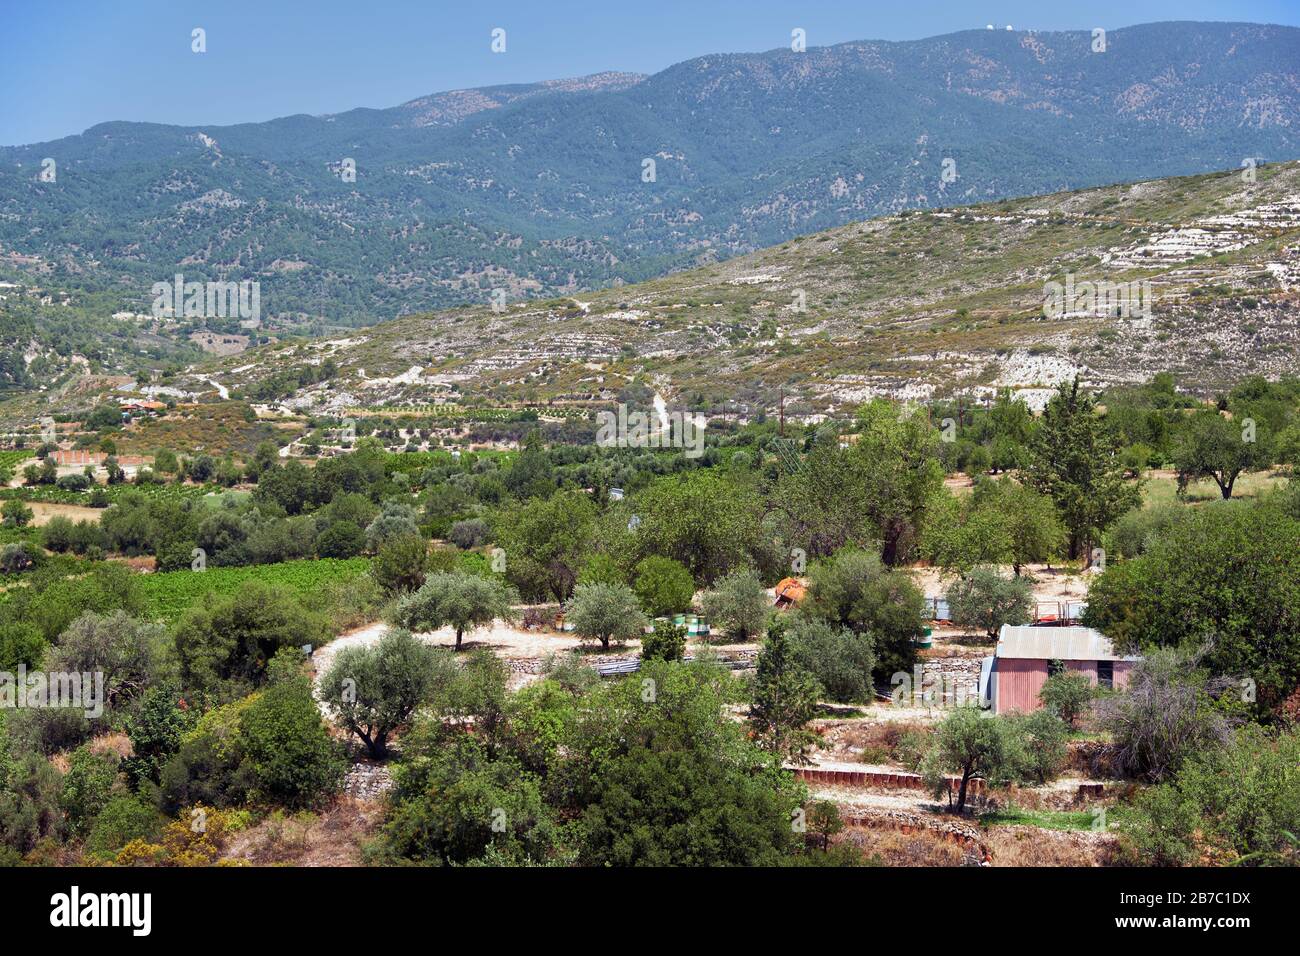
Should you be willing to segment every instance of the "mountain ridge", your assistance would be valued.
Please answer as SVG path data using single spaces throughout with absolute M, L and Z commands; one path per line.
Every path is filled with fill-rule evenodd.
M 0 262 L 34 256 L 43 275 L 64 283 L 116 291 L 139 308 L 149 285 L 182 265 L 197 278 L 257 278 L 269 316 L 285 331 L 322 331 L 465 302 L 565 294 L 645 279 L 753 251 L 797 235 L 907 208 L 934 207 L 1220 169 L 1251 159 L 1284 160 L 1300 155 L 1299 29 L 1287 27 L 1174 21 L 1111 30 L 1105 54 L 1091 54 L 1086 30 L 1040 33 L 972 30 L 911 41 L 854 41 L 829 47 L 703 56 L 649 75 L 617 74 L 431 94 L 388 108 L 211 128 L 109 123 L 58 142 L 60 183 L 40 183 L 34 174 L 48 144 L 0 148 Z M 344 160 L 355 162 L 355 182 L 343 178 Z M 643 181 L 646 161 L 653 161 L 654 180 Z

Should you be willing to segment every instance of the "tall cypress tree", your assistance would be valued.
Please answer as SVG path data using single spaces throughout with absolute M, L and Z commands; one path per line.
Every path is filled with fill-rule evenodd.
M 1044 411 L 1042 422 L 1031 448 L 1031 460 L 1025 476 L 1028 483 L 1050 497 L 1056 505 L 1067 531 L 1069 557 L 1074 560 L 1089 552 L 1105 528 L 1117 518 L 1141 502 L 1140 484 L 1125 479 L 1117 444 L 1097 414 L 1095 401 L 1080 389 L 1077 378 L 1070 385 L 1062 383 Z

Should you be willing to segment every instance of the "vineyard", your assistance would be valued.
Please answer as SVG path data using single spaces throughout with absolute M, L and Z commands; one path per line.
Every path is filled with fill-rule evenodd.
M 0 452 L 0 470 L 8 469 L 12 470 L 16 469 L 19 464 L 33 457 L 33 452 L 29 450 L 4 450 Z
M 395 405 L 376 407 L 353 407 L 345 409 L 345 415 L 352 418 L 403 418 L 426 419 L 444 424 L 451 422 L 475 422 L 486 423 L 536 419 L 536 410 L 475 406 L 464 406 L 448 404 L 430 404 L 426 405 Z
M 144 597 L 146 618 L 172 623 L 209 593 L 225 595 L 234 593 L 250 581 L 285 587 L 301 595 L 319 595 L 332 584 L 360 576 L 368 571 L 369 561 L 364 558 L 304 560 L 265 565 L 209 568 L 201 572 L 185 570 L 144 575 L 139 578 L 140 589 Z
M 24 485 L 19 487 L 0 489 L 0 500 L 19 499 L 26 501 L 81 505 L 91 505 L 91 496 L 97 491 L 107 496 L 108 503 L 113 504 L 125 493 L 139 493 L 150 499 L 173 500 L 197 498 L 224 491 L 221 486 L 214 484 L 197 485 L 169 483 L 98 485 L 84 491 L 77 491 L 58 487 L 54 485 Z
M 436 466 L 449 467 L 457 464 L 458 460 L 450 451 L 434 450 L 414 452 L 394 452 L 386 454 L 384 466 L 388 475 L 396 472 L 417 473 L 423 469 Z M 478 459 L 494 459 L 502 468 L 511 457 L 513 453 L 492 451 L 468 452 L 460 462 L 468 466 Z

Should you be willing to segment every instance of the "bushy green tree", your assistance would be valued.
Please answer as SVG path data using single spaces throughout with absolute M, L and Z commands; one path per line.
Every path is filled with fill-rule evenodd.
M 1083 623 L 1102 631 L 1127 653 L 1144 652 L 1157 647 L 1196 649 L 1209 640 L 1212 644 L 1202 663 L 1213 675 L 1254 682 L 1257 711 L 1261 716 L 1277 708 L 1300 684 L 1300 523 L 1272 502 L 1261 505 L 1222 503 L 1198 507 L 1154 537 L 1141 558 L 1110 563 L 1092 584 Z
M 1089 551 L 1113 521 L 1140 503 L 1140 485 L 1126 480 L 1116 441 L 1098 415 L 1095 401 L 1081 389 L 1076 379 L 1072 384 L 1062 383 L 1047 405 L 1030 451 L 1030 461 L 1024 478 L 1029 485 L 1052 499 L 1066 529 L 1068 555 L 1072 560 Z
M 953 582 L 947 591 L 946 598 L 953 623 L 963 628 L 978 628 L 991 638 L 996 638 L 1002 626 L 1028 624 L 1033 618 L 1033 592 L 1031 584 L 1024 578 L 1003 576 L 993 568 L 977 568 Z
M 34 512 L 22 500 L 16 498 L 6 501 L 0 509 L 0 515 L 3 519 L 4 527 L 25 527 L 33 520 Z
M 524 769 L 512 755 L 493 754 L 471 735 L 461 735 L 421 753 L 398 769 L 393 812 L 383 831 L 388 850 L 401 858 L 420 861 L 461 864 L 481 859 L 491 848 L 498 863 L 543 863 L 554 848 L 557 822 L 543 798 L 539 778 Z
M 878 554 L 889 567 L 908 561 L 923 538 L 929 505 L 942 486 L 943 470 L 939 460 L 939 435 L 922 414 L 909 414 L 887 400 L 874 400 L 859 408 L 855 423 L 858 440 L 842 448 L 832 435 L 814 441 L 802 460 L 787 447 L 776 446 L 784 474 L 778 482 L 772 506 L 789 522 L 788 540 L 801 543 L 812 556 L 824 556 L 846 547 L 879 547 Z
M 451 683 L 456 667 L 445 651 L 431 647 L 415 639 L 407 630 L 388 630 L 375 647 L 348 647 L 338 652 L 331 667 L 320 681 L 322 699 L 342 726 L 362 740 L 373 758 L 382 759 L 387 756 L 390 737 L 406 725 L 417 708 L 430 701 L 437 691 Z
M 1180 431 L 1173 450 L 1173 460 L 1178 473 L 1180 488 L 1193 479 L 1205 477 L 1214 479 L 1224 500 L 1231 498 L 1236 479 L 1244 472 L 1268 467 L 1273 461 L 1273 446 L 1266 433 L 1258 431 L 1252 422 L 1248 424 L 1227 419 L 1217 411 L 1205 411 L 1191 417 Z
M 158 838 L 167 820 L 152 805 L 133 795 L 121 795 L 111 798 L 95 819 L 86 840 L 86 851 L 94 857 L 110 858 L 130 842 L 137 839 L 152 842 Z
M 577 863 L 594 866 L 738 866 L 772 864 L 785 860 L 799 842 L 792 821 L 806 791 L 780 767 L 778 758 L 759 749 L 747 736 L 745 726 L 731 719 L 727 709 L 736 701 L 737 683 L 730 673 L 711 665 L 648 662 L 634 680 L 607 682 L 597 687 L 583 702 L 562 749 L 569 756 L 559 777 L 564 783 L 560 806 L 573 816 Z
M 490 624 L 497 619 L 510 620 L 514 617 L 512 607 L 518 596 L 506 585 L 498 581 L 470 574 L 439 572 L 430 575 L 418 590 L 402 598 L 393 612 L 393 623 L 410 630 L 429 631 L 450 625 L 455 631 L 456 649 L 460 651 L 463 635 L 467 632 Z
M 9 850 L 6 862 L 11 865 L 46 839 L 61 840 L 66 834 L 66 822 L 60 805 L 61 778 L 57 769 L 42 754 L 26 754 L 10 761 L 0 792 L 0 851 Z
M 815 716 L 822 687 L 800 659 L 798 649 L 784 627 L 775 627 L 766 636 L 757 663 L 749 716 L 755 738 L 761 746 L 784 759 L 799 763 L 809 762 L 808 751 L 815 738 L 806 725 Z
M 1077 726 L 1079 718 L 1088 712 L 1097 695 L 1097 691 L 1087 674 L 1063 669 L 1048 677 L 1039 693 L 1039 700 L 1047 711 L 1054 714 L 1071 727 Z
M 428 542 L 419 534 L 398 536 L 387 540 L 380 547 L 372 562 L 371 573 L 376 582 L 389 594 L 404 594 L 416 591 L 425 583 L 430 562 Z
M 1019 764 L 1013 773 L 1018 780 L 1042 786 L 1055 778 L 1066 764 L 1068 757 L 1069 726 L 1059 717 L 1047 709 L 1040 709 L 1027 714 L 1013 713 L 1007 717 L 1011 727 L 1010 733 L 1018 738 Z
M 633 532 L 635 553 L 640 557 L 655 555 L 671 558 L 687 567 L 693 579 L 708 584 L 733 569 L 750 563 L 754 555 L 762 549 L 759 517 L 763 511 L 757 496 L 748 483 L 741 483 L 712 469 L 699 469 L 656 480 L 635 497 L 635 509 L 640 521 Z
M 874 699 L 873 671 L 875 664 L 874 644 L 870 635 L 854 633 L 847 627 L 802 615 L 778 618 L 773 626 L 785 629 L 794 647 L 795 658 L 816 678 L 827 698 L 840 703 L 860 702 L 869 703 Z
M 812 834 L 824 852 L 829 850 L 831 839 L 845 828 L 837 805 L 834 801 L 820 799 L 807 808 L 806 821 L 808 831 Z
M 448 536 L 449 540 L 458 547 L 467 550 L 480 546 L 489 539 L 490 531 L 487 525 L 482 519 L 473 518 L 460 521 L 453 522 Z
M 416 510 L 409 502 L 394 499 L 383 502 L 381 513 L 372 520 L 365 530 L 366 548 L 371 551 L 377 551 L 384 543 L 395 538 L 419 534 Z
M 365 550 L 367 541 L 365 532 L 358 526 L 350 521 L 337 521 L 330 524 L 316 539 L 316 553 L 321 558 L 348 558 L 357 556 Z
M 680 563 L 668 558 L 649 556 L 636 564 L 633 589 L 645 610 L 654 617 L 689 611 L 694 595 L 694 582 L 688 570 Z
M 627 581 L 626 575 L 613 558 L 606 553 L 595 553 L 588 556 L 584 561 L 577 580 L 577 584 L 586 584 L 599 583 L 613 585 L 625 585 Z
M 213 689 L 224 681 L 234 681 L 253 686 L 263 681 L 267 665 L 280 648 L 322 644 L 329 637 L 330 627 L 325 616 L 309 609 L 297 595 L 285 588 L 254 582 L 247 582 L 237 593 L 221 597 L 211 592 L 179 620 L 174 632 L 174 641 L 183 682 L 188 688 Z
M 28 624 L 47 642 L 54 642 L 73 621 L 85 611 L 108 612 L 120 610 L 137 617 L 142 616 L 144 605 L 137 574 L 118 562 L 93 562 L 81 573 L 69 576 L 64 568 L 53 566 L 37 570 L 29 580 L 27 587 L 9 589 L 4 613 L 0 619 Z
M 165 630 L 160 625 L 145 623 L 120 610 L 102 614 L 88 610 L 70 624 L 46 656 L 45 668 L 48 672 L 103 673 L 105 702 L 111 708 L 139 698 L 153 681 L 168 676 L 172 668 Z
M 1228 746 L 1190 754 L 1187 761 L 1170 781 L 1142 792 L 1135 801 L 1134 812 L 1121 819 L 1122 840 L 1135 862 L 1152 866 L 1223 865 L 1300 865 L 1300 744 L 1300 733 L 1270 731 L 1254 725 L 1240 729 Z
M 886 568 L 875 554 L 854 549 L 846 549 L 825 560 L 816 562 L 809 569 L 809 593 L 803 609 L 812 616 L 845 626 L 856 633 L 870 634 L 874 641 L 877 678 L 885 682 L 895 673 L 911 671 L 915 658 L 915 640 L 922 635 L 926 613 L 926 599 L 906 572 Z
M 1008 559 L 1017 578 L 1026 564 L 1050 560 L 1060 552 L 1065 541 L 1065 531 L 1053 502 L 1049 497 L 1030 486 L 1005 477 L 997 481 L 978 482 L 972 497 L 976 510 L 991 512 L 1005 533 L 1009 544 Z
M 587 584 L 576 587 L 572 598 L 565 607 L 566 622 L 573 624 L 575 631 L 581 638 L 599 640 L 604 650 L 608 650 L 612 642 L 624 643 L 628 640 L 641 638 L 648 622 L 634 593 L 625 586 L 602 584 Z
M 1023 752 L 1020 740 L 1011 721 L 988 715 L 975 706 L 958 706 L 935 729 L 931 746 L 922 763 L 922 777 L 935 795 L 947 794 L 952 799 L 947 774 L 959 774 L 959 786 L 954 810 L 960 814 L 964 810 L 970 781 L 977 776 L 995 784 L 1014 779 L 1023 762 Z
M 506 558 L 506 577 L 526 596 L 535 600 L 567 600 L 571 594 L 581 567 L 593 544 L 597 509 L 588 495 L 575 491 L 565 491 L 545 497 L 532 497 L 522 503 L 505 509 L 498 513 L 495 520 L 497 544 L 504 550 Z
M 117 754 L 111 751 L 94 752 L 89 746 L 84 745 L 72 753 L 67 770 L 61 782 L 60 803 L 67 818 L 70 830 L 75 834 L 84 834 L 112 797 L 120 760 Z
M 687 629 L 683 626 L 658 621 L 652 631 L 642 637 L 642 660 L 655 659 L 669 661 L 681 660 L 685 654 L 687 639 Z
M 139 709 L 127 718 L 125 729 L 132 746 L 132 754 L 123 761 L 122 768 L 136 789 L 149 782 L 157 783 L 164 765 L 179 749 L 183 734 L 192 727 L 197 717 L 197 711 L 189 706 L 174 689 L 162 686 L 146 688 Z
M 741 569 L 732 572 L 717 580 L 712 588 L 704 593 L 701 600 L 702 610 L 709 623 L 711 633 L 716 633 L 729 640 L 748 642 L 764 634 L 771 609 L 771 601 L 756 572 L 750 569 Z
M 943 488 L 931 502 L 922 547 L 933 563 L 943 569 L 964 572 L 980 564 L 996 564 L 1010 561 L 1013 553 L 1012 540 L 1005 517 L 986 502 L 982 506 L 975 503 L 973 495 L 962 499 Z M 982 484 L 991 483 L 986 479 L 981 479 Z
M 339 747 L 331 737 L 312 696 L 310 684 L 306 678 L 301 677 L 272 684 L 251 704 L 241 717 L 241 737 L 253 776 L 255 796 L 291 808 L 311 807 L 328 801 L 340 787 L 347 764 Z
M 255 694 L 224 705 L 210 709 L 182 734 L 177 750 L 164 764 L 159 777 L 160 805 L 168 814 L 176 814 L 188 807 L 199 805 L 218 808 L 238 806 L 247 801 L 255 786 L 253 771 L 244 748 L 241 724 L 242 715 L 256 699 Z
M 505 474 L 504 483 L 512 495 L 523 500 L 536 497 L 547 497 L 556 491 L 550 458 L 545 448 L 540 432 L 534 428 L 526 437 L 521 450 Z

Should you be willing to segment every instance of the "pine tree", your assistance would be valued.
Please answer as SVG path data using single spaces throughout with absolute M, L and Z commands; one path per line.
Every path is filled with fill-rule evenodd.
M 1074 559 L 1089 552 L 1103 530 L 1117 518 L 1140 503 L 1140 484 L 1126 481 L 1116 442 L 1107 432 L 1091 397 L 1081 392 L 1077 378 L 1071 385 L 1061 384 L 1057 394 L 1049 401 L 1031 451 L 1031 459 L 1026 476 L 1028 483 L 1050 497 L 1056 505 L 1067 531 L 1069 558 Z
M 783 628 L 776 628 L 766 638 L 757 664 L 750 718 L 761 746 L 795 763 L 809 763 L 807 752 L 815 737 L 805 726 L 815 715 L 821 688 L 814 676 L 797 662 L 794 648 Z

